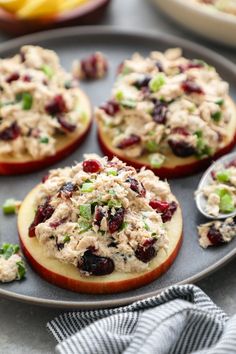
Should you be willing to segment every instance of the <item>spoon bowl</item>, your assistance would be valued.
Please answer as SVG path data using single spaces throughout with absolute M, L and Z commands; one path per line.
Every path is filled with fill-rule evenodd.
M 223 165 L 227 165 L 231 163 L 231 162 L 235 160 L 236 162 L 236 152 L 233 152 L 222 157 L 216 161 L 206 170 L 201 179 L 198 185 L 195 198 L 196 205 L 200 213 L 204 215 L 206 218 L 211 219 L 218 220 L 225 219 L 229 217 L 232 217 L 236 215 L 236 210 L 230 213 L 221 213 L 220 212 L 218 216 L 215 216 L 211 215 L 206 212 L 206 199 L 204 196 L 202 191 L 204 187 L 208 185 L 213 181 L 212 174 L 213 171 L 217 170 L 218 166 Z

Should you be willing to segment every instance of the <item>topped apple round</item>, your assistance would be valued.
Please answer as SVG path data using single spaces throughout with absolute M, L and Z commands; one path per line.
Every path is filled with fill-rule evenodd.
M 122 63 L 113 89 L 111 99 L 96 110 L 99 139 L 104 152 L 109 156 L 116 155 L 136 167 L 147 166 L 161 177 L 176 177 L 193 173 L 209 163 L 211 159 L 219 156 L 229 151 L 234 146 L 236 130 L 236 112 L 234 104 L 228 94 L 228 83 L 222 80 L 214 68 L 201 60 L 184 58 L 179 47 L 162 52 L 153 52 L 146 58 L 136 54 Z
M 142 169 L 138 172 L 115 157 L 110 162 L 106 157 L 102 158 L 96 155 L 87 155 L 84 161 L 73 166 L 60 169 L 52 170 L 42 183 L 30 192 L 21 206 L 18 220 L 19 232 L 23 250 L 29 261 L 44 278 L 58 285 L 75 291 L 96 293 L 115 292 L 126 290 L 145 284 L 156 278 L 168 268 L 176 257 L 181 243 L 182 227 L 182 219 L 181 212 L 178 202 L 171 193 L 168 183 L 160 180 L 149 170 Z
M 78 83 L 61 66 L 55 52 L 35 46 L 23 46 L 18 54 L 10 58 L 0 59 L 0 174 L 15 174 L 27 172 L 49 165 L 73 151 L 88 130 L 91 122 L 91 111 L 88 99 L 78 87 Z

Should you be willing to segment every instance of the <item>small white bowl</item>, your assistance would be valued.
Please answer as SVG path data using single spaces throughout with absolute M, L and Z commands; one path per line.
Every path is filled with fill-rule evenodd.
M 236 47 L 236 16 L 213 9 L 191 0 L 152 0 L 162 11 L 178 23 L 191 30 L 207 38 L 218 42 Z

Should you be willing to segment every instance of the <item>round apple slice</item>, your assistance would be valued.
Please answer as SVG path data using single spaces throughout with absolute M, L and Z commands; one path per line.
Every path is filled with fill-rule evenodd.
M 80 108 L 84 115 L 81 129 L 77 130 L 74 132 L 64 135 L 59 135 L 55 136 L 56 140 L 56 153 L 52 155 L 46 156 L 40 159 L 34 159 L 28 153 L 24 155 L 15 157 L 9 154 L 1 155 L 0 153 L 0 175 L 14 175 L 23 174 L 35 171 L 49 166 L 59 161 L 73 152 L 81 143 L 86 136 L 89 131 L 92 124 L 92 111 L 90 103 L 88 98 L 82 90 L 78 89 L 77 88 L 80 101 Z
M 47 254 L 44 245 L 40 244 L 36 237 L 29 237 L 28 230 L 34 218 L 34 203 L 40 187 L 36 186 L 26 197 L 21 206 L 18 217 L 18 229 L 21 246 L 25 256 L 31 265 L 40 276 L 49 282 L 58 286 L 72 291 L 84 293 L 94 293 L 99 294 L 121 292 L 136 288 L 149 283 L 167 271 L 175 259 L 181 246 L 182 238 L 182 231 L 183 227 L 181 210 L 179 205 L 170 222 L 165 223 L 169 241 L 169 247 L 167 251 L 160 249 L 155 258 L 153 258 L 147 271 L 138 273 L 119 273 L 115 271 L 109 275 L 101 276 L 82 276 L 79 271 L 75 266 L 61 262 L 54 258 L 50 258 Z M 176 200 L 173 195 L 171 200 Z
M 234 103 L 230 97 L 228 96 L 226 104 L 230 112 L 231 119 L 230 120 L 225 128 L 226 134 L 225 138 L 221 145 L 220 149 L 212 156 L 206 158 L 200 159 L 194 156 L 186 157 L 179 157 L 175 155 L 170 151 L 165 155 L 166 158 L 164 164 L 159 168 L 152 167 L 148 159 L 148 155 L 147 154 L 137 158 L 131 158 L 126 156 L 122 150 L 113 146 L 112 141 L 103 123 L 99 119 L 98 124 L 98 138 L 101 148 L 105 155 L 111 158 L 115 156 L 136 168 L 140 168 L 144 166 L 152 170 L 157 175 L 162 178 L 175 178 L 190 175 L 205 169 L 212 161 L 229 152 L 235 146 L 236 140 L 236 108 Z

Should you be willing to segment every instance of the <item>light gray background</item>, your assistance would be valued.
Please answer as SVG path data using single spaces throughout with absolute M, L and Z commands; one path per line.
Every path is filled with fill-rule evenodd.
M 32 353 L 30 354 L 50 353 L 54 353 L 55 341 L 47 332 L 45 326 L 48 321 L 61 313 L 61 310 L 37 307 L 6 300 L 0 298 L 0 354 L 10 354 L 15 353 L 19 354 Z M 171 22 L 155 9 L 153 5 L 147 0 L 113 0 L 101 24 L 119 26 L 123 28 L 132 28 L 155 29 L 187 38 L 193 41 L 204 45 L 216 51 L 235 62 L 236 62 L 236 53 L 235 49 L 225 48 L 194 36 Z M 217 272 L 197 284 L 220 306 L 230 315 L 236 313 L 236 280 L 235 273 L 236 259 Z M 0 33 L 0 43 L 8 39 L 6 35 Z

